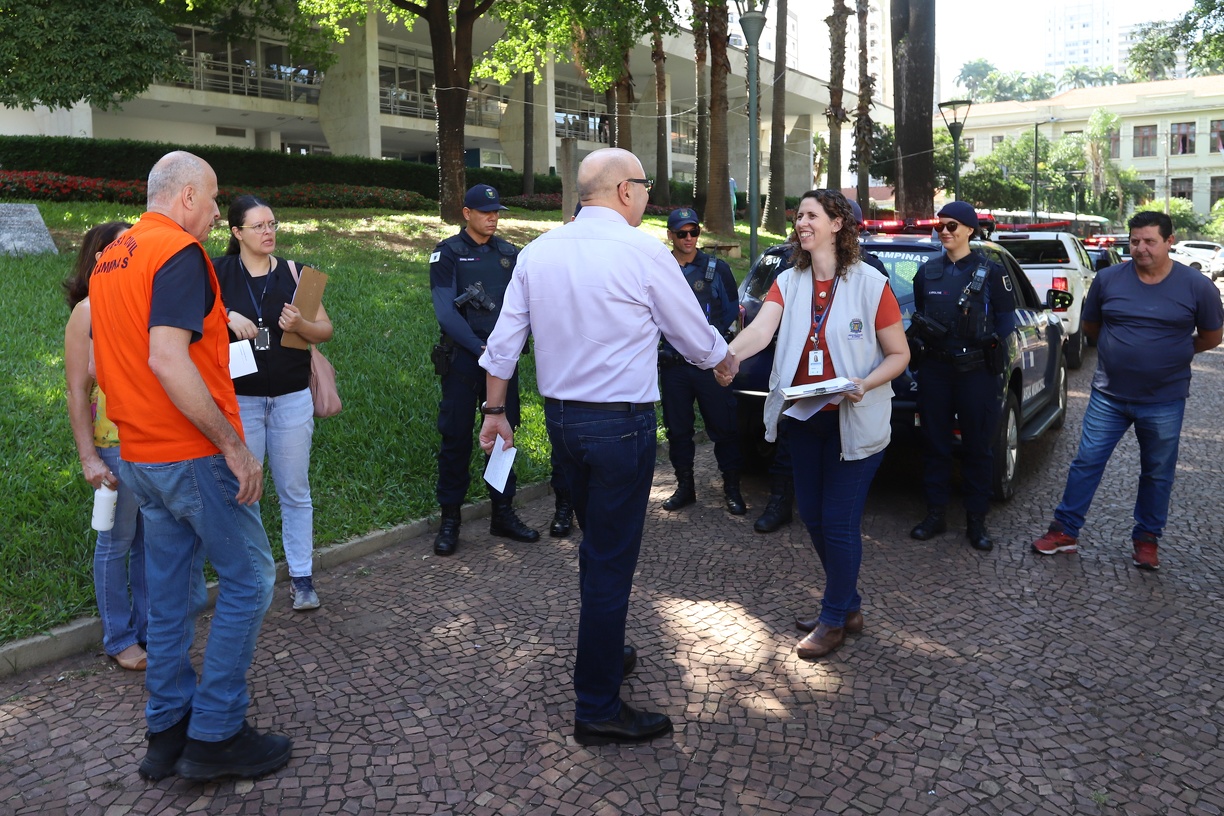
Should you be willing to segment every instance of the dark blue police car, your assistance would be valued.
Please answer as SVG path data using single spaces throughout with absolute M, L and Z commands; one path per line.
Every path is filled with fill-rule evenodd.
M 1050 289 L 1042 300 L 1017 262 L 1004 248 L 990 241 L 974 241 L 972 246 L 1005 267 L 1015 286 L 1017 327 L 1009 341 L 1009 374 L 1002 382 L 1004 406 L 995 442 L 993 489 L 996 499 L 1005 500 L 1013 496 L 1021 442 L 1031 441 L 1048 430 L 1063 426 L 1067 404 L 1067 366 L 1063 356 L 1063 326 L 1053 308 L 1069 306 L 1070 293 Z M 898 299 L 906 328 L 914 311 L 913 279 L 922 264 L 943 251 L 940 243 L 928 236 L 902 235 L 865 236 L 862 249 L 877 256 L 888 270 L 891 288 Z M 765 442 L 762 415 L 774 350 L 773 343 L 767 349 L 743 363 L 732 387 L 738 399 L 741 443 L 747 456 L 759 462 L 771 455 L 771 446 Z M 777 274 L 789 267 L 790 245 L 778 245 L 765 250 L 741 284 L 741 325 L 747 325 L 756 316 Z M 893 381 L 893 442 L 905 443 L 917 440 L 917 383 L 908 370 Z

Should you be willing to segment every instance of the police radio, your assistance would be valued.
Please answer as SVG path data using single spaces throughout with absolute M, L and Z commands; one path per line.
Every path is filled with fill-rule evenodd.
M 957 302 L 957 306 L 961 309 L 962 314 L 967 314 L 970 306 L 970 297 L 978 295 L 984 290 L 986 281 L 989 274 L 989 269 L 984 263 L 977 268 L 969 282 L 965 287 Z

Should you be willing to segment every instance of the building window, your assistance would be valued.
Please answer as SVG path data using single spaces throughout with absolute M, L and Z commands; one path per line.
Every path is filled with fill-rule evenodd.
M 504 152 L 496 150 L 480 149 L 480 166 L 483 167 L 511 170 L 512 167 Z
M 384 113 L 421 118 L 433 119 L 435 115 L 433 92 L 434 80 L 432 58 L 428 55 L 395 46 L 381 45 L 379 49 L 379 84 L 380 108 Z
M 1186 199 L 1192 199 L 1193 193 L 1193 178 L 1171 178 L 1170 197 Z
M 964 147 L 966 153 L 969 154 L 973 153 L 975 148 L 975 139 L 971 137 L 972 138 L 965 138 L 962 140 Z
M 1210 142 L 1209 153 L 1219 153 L 1224 152 L 1224 120 L 1212 120 L 1210 124 Z
M 1155 179 L 1141 179 L 1140 183 L 1146 187 L 1146 192 L 1136 196 L 1136 204 L 1143 204 L 1155 199 Z
M 1155 125 L 1134 126 L 1134 134 L 1133 157 L 1151 157 L 1156 156 L 1156 133 L 1157 129 Z
M 1210 180 L 1210 200 L 1209 204 L 1212 209 L 1217 202 L 1224 198 L 1224 176 L 1213 176 Z
M 671 152 L 686 155 L 695 155 L 697 144 L 696 138 L 697 122 L 696 112 L 692 110 L 685 111 L 677 107 L 672 109 L 672 128 L 670 136 Z
M 1189 155 L 1195 153 L 1195 123 L 1175 123 L 1170 126 L 1170 155 Z
M 1108 135 L 1110 143 L 1109 156 L 1112 159 L 1116 159 L 1120 158 L 1120 131 L 1116 130 L 1110 130 Z
M 996 135 L 991 137 L 991 143 L 992 151 L 1004 142 L 1005 137 L 1000 135 Z
M 179 87 L 237 95 L 317 104 L 323 74 L 310 65 L 299 64 L 289 52 L 287 45 L 259 36 L 254 40 L 233 40 L 191 27 L 176 27 L 174 31 L 179 44 L 179 59 L 187 68 L 187 77 L 172 83 Z

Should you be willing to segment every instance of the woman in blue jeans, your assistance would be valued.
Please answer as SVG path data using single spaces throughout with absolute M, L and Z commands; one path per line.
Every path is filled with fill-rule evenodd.
M 69 418 L 84 477 L 96 491 L 103 483 L 118 491 L 114 527 L 97 533 L 93 569 L 96 600 L 103 627 L 103 650 L 124 669 L 143 672 L 147 664 L 145 648 L 148 608 L 143 541 L 139 505 L 129 486 L 118 479 L 120 449 L 117 429 L 106 415 L 105 396 L 98 388 L 94 377 L 91 345 L 89 287 L 90 277 L 101 251 L 130 227 L 129 223 L 114 221 L 98 225 L 86 232 L 73 275 L 63 283 L 71 315 L 65 331 L 65 373 Z
M 274 256 L 278 223 L 268 203 L 250 195 L 236 197 L 228 211 L 231 236 L 226 255 L 212 259 L 229 316 L 231 339 L 252 342 L 257 371 L 234 380 L 246 445 L 261 463 L 266 453 L 281 507 L 283 545 L 290 575 L 293 608 L 298 611 L 315 610 L 321 605 L 312 581 L 313 507 L 309 481 L 310 454 L 314 427 L 314 411 L 310 387 L 310 351 L 282 345 L 285 334 L 292 331 L 311 344 L 325 342 L 333 336 L 333 327 L 321 304 L 315 320 L 307 320 L 293 303 L 301 265 Z
M 808 632 L 795 649 L 800 659 L 819 659 L 843 644 L 846 633 L 858 633 L 864 626 L 857 583 L 862 558 L 861 519 L 868 490 L 891 436 L 891 381 L 904 370 L 910 358 L 899 307 L 884 275 L 860 262 L 856 221 L 848 200 L 838 191 L 812 190 L 802 197 L 793 222 L 794 266 L 779 275 L 754 321 L 738 334 L 729 347 L 741 361 L 766 348 L 777 330 L 778 339 L 765 407 L 766 439 L 776 440 L 779 423 L 784 421 L 792 463 L 796 504 L 825 572 L 826 584 L 819 617 L 795 619 L 798 627 Z M 838 376 L 849 379 L 854 387 L 821 407 L 819 398 L 800 399 L 791 410 L 798 415 L 784 416 L 783 387 L 822 383 Z

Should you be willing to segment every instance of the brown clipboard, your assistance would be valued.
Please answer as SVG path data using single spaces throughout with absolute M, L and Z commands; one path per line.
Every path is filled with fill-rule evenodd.
M 317 317 L 325 287 L 329 276 L 312 267 L 304 266 L 300 270 L 298 285 L 292 302 L 299 310 L 304 319 L 313 321 Z M 280 345 L 287 348 L 308 349 L 310 344 L 296 332 L 284 332 Z

